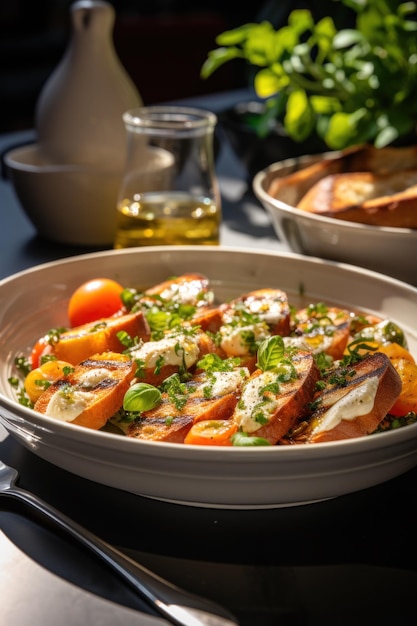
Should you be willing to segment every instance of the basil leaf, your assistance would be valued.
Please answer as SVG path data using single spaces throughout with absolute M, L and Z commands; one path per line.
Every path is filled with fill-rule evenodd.
M 283 358 L 285 350 L 284 341 L 280 335 L 275 335 L 261 342 L 258 349 L 257 358 L 257 366 L 264 371 L 273 370 Z
M 244 447 L 245 446 L 249 447 L 260 446 L 267 446 L 271 445 L 269 441 L 263 438 L 254 436 L 249 436 L 248 434 L 241 432 L 237 432 L 231 437 L 231 441 L 234 446 Z
M 141 412 L 149 410 L 153 408 L 159 404 L 161 397 L 161 392 L 155 386 L 145 383 L 138 383 L 131 386 L 124 396 L 123 405 L 124 410 L 132 412 Z

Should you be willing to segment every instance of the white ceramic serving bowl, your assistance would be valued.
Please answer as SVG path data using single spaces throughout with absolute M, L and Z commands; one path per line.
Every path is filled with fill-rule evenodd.
M 274 198 L 268 192 L 272 180 L 287 175 L 324 158 L 332 158 L 339 153 L 327 153 L 320 155 L 312 155 L 289 159 L 272 164 L 255 175 L 252 183 L 255 194 L 270 216 L 279 239 L 287 244 L 291 250 L 295 252 L 353 264 L 383 273 L 417 286 L 417 271 L 413 260 L 417 246 L 417 229 L 372 226 L 316 215 L 291 206 L 278 197 Z M 294 206 L 298 201 L 300 197 L 294 197 Z
M 105 246 L 113 244 L 115 236 L 117 199 L 123 174 L 103 169 L 99 169 L 85 165 L 51 164 L 44 159 L 36 143 L 14 149 L 5 154 L 4 160 L 10 174 L 16 194 L 24 211 L 42 237 L 64 244 L 88 246 Z
M 94 253 L 39 266 L 5 279 L 0 285 L 0 420 L 13 437 L 40 457 L 66 470 L 94 481 L 133 493 L 164 500 L 200 506 L 234 508 L 261 508 L 294 505 L 338 496 L 372 486 L 394 477 L 417 465 L 417 424 L 382 434 L 344 441 L 303 446 L 279 446 L 263 448 L 221 448 L 139 441 L 107 432 L 97 432 L 39 414 L 18 404 L 9 381 L 16 355 L 28 352 L 35 341 L 49 329 L 66 324 L 66 309 L 69 296 L 81 282 L 99 276 L 108 276 L 127 286 L 144 287 L 188 271 L 205 273 L 211 280 L 213 289 L 221 301 L 255 288 L 278 287 L 287 291 L 291 302 L 297 305 L 301 291 L 306 293 L 305 302 L 326 301 L 374 312 L 394 320 L 405 330 L 412 353 L 417 356 L 417 289 L 395 280 L 358 268 L 293 254 L 217 247 L 177 247 L 140 248 Z

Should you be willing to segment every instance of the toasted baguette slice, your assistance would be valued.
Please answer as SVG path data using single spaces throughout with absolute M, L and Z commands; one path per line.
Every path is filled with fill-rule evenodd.
M 372 433 L 389 411 L 401 393 L 402 384 L 399 376 L 387 356 L 379 351 L 364 358 L 353 366 L 340 368 L 333 373 L 332 378 L 339 381 L 332 384 L 328 384 L 325 389 L 316 396 L 315 400 L 318 404 L 318 408 L 311 417 L 307 430 L 303 432 L 302 439 L 305 443 L 317 443 L 358 437 Z
M 177 397 L 177 402 L 173 401 L 170 395 L 164 391 L 162 395 L 162 403 L 154 409 L 142 413 L 140 418 L 130 425 L 127 432 L 128 436 L 142 439 L 182 443 L 192 424 L 202 420 L 219 419 L 229 419 L 232 414 L 238 400 L 238 394 L 249 373 L 244 367 L 236 370 L 224 372 L 213 372 L 212 376 L 204 372 L 196 375 L 183 385 L 184 404 L 177 403 L 181 398 Z
M 295 314 L 290 336 L 283 339 L 286 346 L 290 346 L 297 347 L 304 350 L 311 350 L 315 355 L 324 352 L 336 360 L 341 359 L 343 355 L 350 337 L 352 316 L 349 311 L 336 307 L 324 307 L 317 306 L 309 308 L 305 308 L 298 310 Z
M 283 336 L 289 333 L 290 325 L 290 308 L 287 294 L 283 290 L 271 288 L 260 288 L 260 289 L 249 292 L 221 306 L 224 324 L 234 323 L 241 318 L 244 322 L 249 315 L 265 323 L 268 327 L 271 334 L 279 334 Z
M 324 177 L 310 188 L 297 205 L 299 209 L 319 215 L 372 225 L 393 226 L 411 228 L 417 228 L 417 169 L 380 175 L 370 172 L 341 173 Z
M 209 288 L 209 281 L 207 277 L 199 273 L 186 273 L 179 276 L 171 278 L 145 290 L 140 302 L 144 306 L 157 305 L 163 308 L 165 305 L 182 304 L 196 307 L 197 311 L 205 309 L 212 305 L 213 295 Z
M 186 273 L 179 276 L 168 279 L 149 288 L 144 291 L 144 296 L 157 296 L 159 300 L 168 301 L 173 300 L 196 305 L 200 303 L 204 303 L 204 295 L 208 293 L 209 289 L 209 281 L 207 277 L 199 273 Z
M 414 192 L 406 193 L 405 197 L 394 198 L 399 202 L 398 209 L 390 199 L 392 195 L 380 188 L 385 184 L 389 188 L 386 178 L 392 176 L 397 177 L 397 181 L 410 171 L 417 171 L 417 146 L 398 148 L 376 148 L 372 146 L 358 146 L 339 152 L 329 153 L 324 157 L 310 157 L 307 165 L 302 159 L 292 167 L 285 167 L 281 175 L 277 174 L 270 177 L 268 184 L 268 194 L 291 207 L 297 207 L 321 215 L 370 224 L 404 227 L 413 227 L 415 216 L 408 213 L 415 213 Z M 371 173 L 375 180 L 382 182 L 378 186 L 378 192 L 384 200 L 379 213 L 378 208 L 379 199 L 363 198 L 367 203 L 366 212 L 359 210 L 362 203 L 356 200 L 351 211 L 334 211 L 332 207 L 334 194 L 330 192 L 333 187 L 332 180 L 340 180 L 339 176 L 348 174 L 353 182 L 358 173 Z M 414 182 L 407 182 L 400 191 L 397 187 L 396 192 L 401 193 Z M 363 190 L 365 183 L 358 180 L 357 187 L 361 185 Z M 327 176 L 330 182 L 321 183 Z M 343 193 L 335 194 L 343 199 Z M 317 187 L 314 192 L 309 192 L 313 187 Z M 313 200 L 316 195 L 320 200 Z
M 251 435 L 264 438 L 272 444 L 276 444 L 294 425 L 299 417 L 305 414 L 308 403 L 313 399 L 316 383 L 320 377 L 320 373 L 311 352 L 305 351 L 299 351 L 291 357 L 296 373 L 295 377 L 285 382 L 280 382 L 277 372 L 257 370 L 244 384 L 241 397 L 232 417 L 242 431 Z
M 140 299 L 138 305 L 144 310 L 154 307 L 171 310 L 173 306 L 177 306 L 184 305 L 188 307 L 195 307 L 194 313 L 188 318 L 188 322 L 195 326 L 199 326 L 205 331 L 216 333 L 221 325 L 221 314 L 218 308 L 213 305 L 213 294 L 209 288 L 209 280 L 203 274 L 195 273 L 187 273 L 158 284 L 146 290 Z
M 127 431 L 127 436 L 141 440 L 174 443 L 184 443 L 185 438 L 193 423 L 192 417 L 188 415 L 179 415 L 168 418 L 160 417 L 153 417 L 141 418 L 130 425 Z
M 198 309 L 194 315 L 190 320 L 190 324 L 193 326 L 199 326 L 203 331 L 215 334 L 218 332 L 223 322 L 222 313 L 220 308 L 212 308 L 206 307 Z
M 226 356 L 231 357 L 250 357 L 256 350 L 256 343 L 271 335 L 288 335 L 290 328 L 290 309 L 287 294 L 280 289 L 264 288 L 247 293 L 221 306 L 222 316 L 222 325 L 219 330 L 220 338 L 220 346 Z
M 54 344 L 53 351 L 57 358 L 75 365 L 92 355 L 107 351 L 120 352 L 125 349 L 116 336 L 120 331 L 124 331 L 133 338 L 137 337 L 148 341 L 150 333 L 148 325 L 142 312 L 137 312 L 102 319 L 95 322 L 76 327 L 61 334 L 58 342 Z
M 34 409 L 51 417 L 96 430 L 102 428 L 111 417 L 122 405 L 124 396 L 129 387 L 135 372 L 135 365 L 126 355 L 112 352 L 108 352 L 95 355 L 77 365 L 71 373 L 55 382 L 44 391 L 35 404 Z

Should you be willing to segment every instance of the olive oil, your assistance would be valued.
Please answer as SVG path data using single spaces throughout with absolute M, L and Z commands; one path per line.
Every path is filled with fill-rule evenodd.
M 118 204 L 116 237 L 114 245 L 116 249 L 138 246 L 161 245 L 217 245 L 219 241 L 219 234 L 221 218 L 221 208 L 214 203 L 212 199 L 195 197 L 187 193 L 171 192 L 156 192 L 139 194 L 133 199 L 124 199 Z

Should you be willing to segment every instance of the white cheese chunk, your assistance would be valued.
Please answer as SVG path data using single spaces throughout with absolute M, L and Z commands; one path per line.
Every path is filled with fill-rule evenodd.
M 276 324 L 286 317 L 288 309 L 286 303 L 283 303 L 283 301 L 273 297 L 265 297 L 263 298 L 257 298 L 250 300 L 246 303 L 251 314 L 257 315 L 259 319 L 269 324 Z
M 132 353 L 132 358 L 143 361 L 145 369 L 153 369 L 162 360 L 163 365 L 174 365 L 179 366 L 184 365 L 187 369 L 196 363 L 199 357 L 200 351 L 196 340 L 190 337 L 176 335 L 176 336 L 167 337 L 158 341 L 152 341 L 146 342 L 137 350 Z

